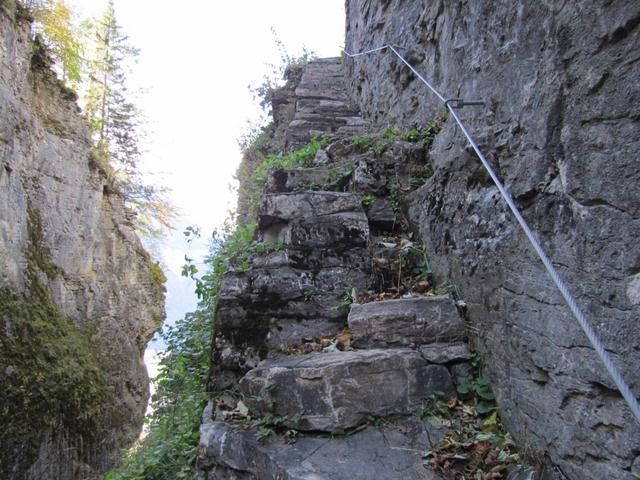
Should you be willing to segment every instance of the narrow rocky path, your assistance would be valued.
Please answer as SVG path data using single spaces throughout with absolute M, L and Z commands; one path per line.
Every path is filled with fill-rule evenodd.
M 226 273 L 217 309 L 213 385 L 221 397 L 205 411 L 201 432 L 200 479 L 440 479 L 423 461 L 423 454 L 446 433 L 415 416 L 425 398 L 456 397 L 456 385 L 469 380 L 469 349 L 465 341 L 464 325 L 452 297 L 422 295 L 430 282 L 428 264 L 421 263 L 421 251 L 404 227 L 398 204 L 398 191 L 409 190 L 416 177 L 427 168 L 428 157 L 425 146 L 391 137 L 372 149 L 363 149 L 358 137 L 366 124 L 346 98 L 339 61 L 333 59 L 311 62 L 296 91 L 296 113 L 285 135 L 293 148 L 321 135 L 329 137 L 328 147 L 318 152 L 311 167 L 271 171 L 258 210 L 258 242 L 276 246 L 255 258 L 247 271 Z M 262 428 L 282 433 L 260 441 L 242 418 L 263 418 Z

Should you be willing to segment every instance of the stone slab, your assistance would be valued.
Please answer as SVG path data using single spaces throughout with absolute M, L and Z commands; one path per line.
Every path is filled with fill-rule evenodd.
M 270 480 L 275 479 L 298 480 L 399 480 L 436 480 L 441 478 L 422 464 L 422 455 L 430 443 L 439 441 L 443 433 L 416 419 L 410 419 L 381 428 L 369 427 L 351 436 L 301 435 L 294 444 L 288 444 L 280 439 L 273 438 L 265 442 L 258 442 L 253 432 L 240 430 L 227 423 L 206 419 L 201 427 L 200 450 L 197 463 L 199 480 Z
M 438 342 L 445 342 L 464 339 L 464 324 L 452 300 L 447 296 L 426 296 L 417 298 L 401 299 L 352 305 L 348 319 L 349 327 L 353 336 L 353 344 L 358 348 L 382 348 L 400 346 L 413 346 Z
M 260 414 L 269 412 L 287 417 L 283 423 L 289 427 L 305 431 L 330 431 L 342 430 L 357 426 L 371 416 L 384 416 L 413 413 L 423 399 L 436 390 L 451 395 L 455 395 L 452 379 L 446 367 L 429 364 L 417 351 L 409 349 L 389 349 L 315 354 L 266 360 L 247 373 L 240 383 L 240 389 L 251 411 Z

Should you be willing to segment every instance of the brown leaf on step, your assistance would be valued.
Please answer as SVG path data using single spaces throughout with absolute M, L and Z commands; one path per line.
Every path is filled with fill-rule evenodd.
M 352 337 L 350 333 L 346 334 L 341 334 L 336 337 L 336 342 L 338 346 L 339 347 L 343 350 L 347 350 L 352 348 L 351 347 Z
M 389 260 L 385 258 L 381 258 L 375 257 L 372 260 L 375 267 L 380 268 L 384 268 L 388 266 L 389 264 Z
M 429 281 L 425 280 L 421 280 L 421 281 L 416 282 L 413 287 L 414 291 L 418 293 L 423 293 L 427 291 L 430 287 L 431 286 Z

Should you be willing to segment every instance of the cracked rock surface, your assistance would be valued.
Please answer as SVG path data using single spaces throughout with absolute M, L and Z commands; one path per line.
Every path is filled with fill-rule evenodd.
M 640 64 L 637 53 L 640 42 L 640 3 L 630 0 L 610 3 L 587 0 L 566 3 L 513 1 L 508 2 L 386 1 L 348 0 L 345 49 L 356 52 L 391 42 L 447 97 L 484 100 L 485 107 L 466 107 L 458 111 L 554 262 L 636 396 L 640 396 L 640 294 L 640 200 L 638 156 L 640 149 Z M 459 285 L 465 296 L 470 321 L 476 332 L 505 424 L 514 437 L 546 452 L 569 479 L 633 479 L 632 467 L 640 451 L 640 429 L 602 365 L 475 156 L 450 117 L 431 148 L 435 173 L 424 186 L 412 193 L 404 207 L 416 231 L 429 246 L 435 269 Z M 384 53 L 345 61 L 348 88 L 367 119 L 379 125 L 422 125 L 434 118 L 443 106 L 393 55 Z

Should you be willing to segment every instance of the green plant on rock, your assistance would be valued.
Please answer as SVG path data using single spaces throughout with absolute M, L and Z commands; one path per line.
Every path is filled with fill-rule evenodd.
M 363 206 L 368 206 L 375 202 L 376 198 L 374 195 L 366 193 L 361 196 L 361 202 Z
M 268 155 L 257 165 L 250 178 L 252 185 L 262 190 L 266 183 L 268 170 L 278 168 L 284 169 L 300 167 L 309 167 L 317 152 L 328 145 L 328 139 L 323 137 L 319 139 L 315 137 L 304 147 L 285 154 L 281 153 Z
M 412 247 L 408 249 L 407 255 L 412 256 L 413 266 L 411 273 L 417 280 L 425 280 L 433 283 L 434 277 L 434 273 L 427 254 L 423 247 Z
M 465 396 L 472 396 L 475 402 L 476 411 L 480 414 L 487 414 L 496 408 L 495 401 L 495 397 L 491 391 L 489 382 L 485 378 L 478 376 L 468 383 L 462 384 L 457 387 L 458 393 Z
M 373 143 L 371 139 L 360 135 L 354 135 L 352 138 L 353 145 L 355 146 L 356 150 L 362 153 L 366 152 L 371 148 Z
M 346 286 L 343 291 L 339 298 L 339 303 L 335 308 L 340 311 L 344 312 L 348 312 L 352 304 L 357 302 L 357 293 L 355 287 L 351 286 Z
M 437 295 L 451 295 L 453 299 L 457 301 L 462 299 L 462 295 L 458 286 L 450 281 L 448 281 L 438 286 L 435 290 Z
M 389 139 L 385 138 L 380 139 L 374 142 L 371 148 L 375 155 L 380 156 L 388 150 L 392 146 L 394 142 L 392 138 Z
M 429 147 L 431 145 L 436 134 L 440 132 L 441 128 L 441 122 L 428 122 L 425 126 L 421 128 L 413 127 L 407 131 L 401 136 L 405 141 L 416 142 L 422 141 L 425 147 Z

